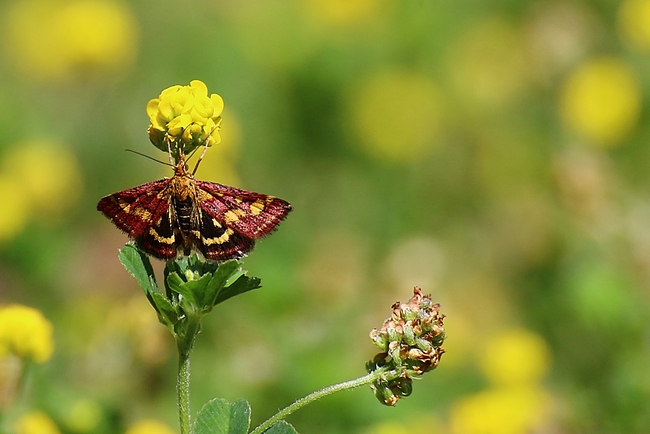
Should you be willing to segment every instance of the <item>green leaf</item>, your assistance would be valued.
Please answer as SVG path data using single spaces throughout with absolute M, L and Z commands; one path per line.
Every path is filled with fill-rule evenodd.
M 197 271 L 201 274 L 209 273 L 212 274 L 217 269 L 218 265 L 217 263 L 205 260 L 204 258 L 200 257 L 196 254 L 192 254 L 187 260 L 188 264 L 187 268 Z
M 296 430 L 286 421 L 282 420 L 277 422 L 271 426 L 268 430 L 264 431 L 265 434 L 298 434 Z
M 250 406 L 246 400 L 241 399 L 231 404 L 224 399 L 219 398 L 215 398 L 206 403 L 200 411 L 194 424 L 193 434 L 247 434 L 250 423 Z
M 233 284 L 239 277 L 246 274 L 246 270 L 241 269 L 243 268 L 237 268 L 234 273 L 232 273 L 225 284 L 225 286 L 229 286 Z
M 190 289 L 186 287 L 186 282 L 175 272 L 171 272 L 166 278 L 166 282 L 167 288 L 174 292 L 183 296 L 188 301 L 192 304 L 197 304 L 193 293 Z
M 177 309 L 171 303 L 168 299 L 158 292 L 152 292 L 149 299 L 152 305 L 156 310 L 158 314 L 160 322 L 164 325 L 173 330 L 174 323 L 175 325 L 178 321 L 179 317 L 179 313 Z
M 154 272 L 150 262 L 148 256 L 142 252 L 132 243 L 127 243 L 119 252 L 118 256 L 119 260 L 127 270 L 136 280 L 147 295 L 153 292 L 160 292 L 157 285 Z
M 240 265 L 239 261 L 235 260 L 231 260 L 220 264 L 218 269 L 214 272 L 212 281 L 210 283 L 211 286 L 214 286 L 219 288 L 223 288 L 228 280 L 232 276 L 240 269 Z
M 231 428 L 228 434 L 237 434 L 241 433 L 246 434 L 249 430 L 251 418 L 251 411 L 249 403 L 244 399 L 240 399 L 231 404 L 231 411 L 230 415 L 231 421 Z
M 212 275 L 208 273 L 203 275 L 198 279 L 185 282 L 182 286 L 191 293 L 199 308 L 204 305 L 207 295 L 207 288 L 212 278 Z
M 175 272 L 180 275 L 184 275 L 185 271 L 187 268 L 187 261 L 185 257 L 179 257 L 174 260 L 167 261 L 164 271 L 165 279 L 169 273 Z
M 250 277 L 242 275 L 231 285 L 222 290 L 218 295 L 215 301 L 214 306 L 232 297 L 261 287 L 261 280 L 256 277 Z
M 215 302 L 219 294 L 226 284 L 226 283 L 240 268 L 239 262 L 235 260 L 233 260 L 222 263 L 214 273 L 206 289 L 203 307 L 205 311 L 211 310 L 217 303 Z

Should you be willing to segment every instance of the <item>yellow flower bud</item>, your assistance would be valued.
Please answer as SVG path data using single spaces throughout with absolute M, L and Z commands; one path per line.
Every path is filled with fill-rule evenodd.
M 216 94 L 208 95 L 207 85 L 198 80 L 192 80 L 188 86 L 175 85 L 163 90 L 159 96 L 149 101 L 146 110 L 151 123 L 148 129 L 150 140 L 155 146 L 164 151 L 170 149 L 174 152 L 188 153 L 200 146 L 210 146 L 220 142 L 219 128 L 221 123 L 221 115 L 224 106 L 222 98 Z
M 11 353 L 21 358 L 32 360 L 37 363 L 43 363 L 50 359 L 54 349 L 52 324 L 36 309 L 20 305 L 10 305 L 0 309 L 0 355 Z

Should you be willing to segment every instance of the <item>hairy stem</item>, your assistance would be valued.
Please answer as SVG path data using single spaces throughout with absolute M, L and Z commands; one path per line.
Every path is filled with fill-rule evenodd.
M 253 430 L 250 434 L 260 434 L 267 430 L 275 423 L 286 418 L 290 414 L 312 402 L 339 391 L 351 389 L 370 384 L 380 377 L 386 374 L 387 370 L 383 369 L 379 369 L 371 373 L 357 379 L 344 382 L 323 388 L 308 395 L 296 401 L 279 412 Z
M 180 351 L 179 354 L 179 360 L 177 382 L 177 401 L 179 414 L 180 430 L 181 434 L 190 434 L 191 430 L 190 419 L 190 354 Z

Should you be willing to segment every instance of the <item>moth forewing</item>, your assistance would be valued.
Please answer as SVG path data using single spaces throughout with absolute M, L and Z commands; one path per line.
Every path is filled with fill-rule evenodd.
M 192 250 L 198 250 L 208 259 L 222 261 L 241 257 L 254 248 L 255 241 L 271 232 L 286 216 L 292 206 L 282 199 L 229 186 L 203 181 L 197 181 L 188 171 L 185 162 L 182 158 L 175 167 L 174 177 L 145 184 L 107 196 L 99 202 L 97 208 L 103 213 L 120 229 L 128 234 L 142 250 L 157 258 L 167 260 L 175 258 L 179 253 L 189 255 Z

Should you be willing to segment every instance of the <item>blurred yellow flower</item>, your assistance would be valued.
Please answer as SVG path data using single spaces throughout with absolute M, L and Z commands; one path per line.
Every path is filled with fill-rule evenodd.
M 43 363 L 49 360 L 54 350 L 53 331 L 52 325 L 37 309 L 20 305 L 10 305 L 0 308 L 0 355 L 13 354 L 21 358 L 32 360 L 37 363 Z
M 4 27 L 4 45 L 9 56 L 8 60 L 27 76 L 37 79 L 59 79 L 70 78 L 79 71 L 119 70 L 132 62 L 135 56 L 137 44 L 137 25 L 128 7 L 120 2 L 109 0 L 73 0 L 64 2 L 48 0 L 29 0 L 15 3 L 7 12 Z
M 126 64 L 131 63 L 135 56 L 136 38 L 136 22 L 131 12 L 125 4 L 110 0 L 80 0 L 69 3 L 58 11 L 54 25 L 54 35 L 59 40 L 63 55 L 72 66 L 79 67 L 98 67 L 108 69 L 122 67 Z
M 149 101 L 146 110 L 151 123 L 148 130 L 151 141 L 157 147 L 166 152 L 168 148 L 168 144 L 165 139 L 171 140 L 176 146 L 180 146 L 185 154 L 200 146 L 218 144 L 221 140 L 219 130 L 221 123 L 221 116 L 224 106 L 222 98 L 216 94 L 208 95 L 208 88 L 202 81 L 194 80 L 187 86 L 176 85 L 163 90 L 159 97 Z
M 567 79 L 562 89 L 560 101 L 560 110 L 562 118 L 566 125 L 598 146 L 611 147 L 616 145 L 636 126 L 641 107 L 641 96 L 639 87 L 633 73 L 627 65 L 619 59 L 607 57 L 602 57 L 591 60 L 577 68 Z
M 37 213 L 59 213 L 65 210 L 80 197 L 82 186 L 81 172 L 76 158 L 70 150 L 56 143 L 44 140 L 15 144 L 4 158 L 0 166 L 0 173 L 20 186 L 17 191 L 28 201 L 26 205 L 30 211 Z M 3 214 L 0 210 L 0 219 Z
M 544 423 L 545 416 L 549 406 L 549 398 L 547 394 L 542 388 L 535 386 L 527 386 L 518 388 L 499 388 L 487 390 L 461 399 L 452 406 L 450 417 L 451 433 L 456 434 L 524 434 L 533 432 Z
M 22 190 L 21 184 L 17 180 L 0 173 L 0 203 L 7 204 L 11 204 L 11 206 L 4 206 L 0 207 L 0 243 L 10 239 L 21 231 L 25 225 L 27 221 L 29 209 L 29 198 Z
M 438 86 L 428 77 L 420 73 L 404 71 L 400 72 L 385 72 L 369 78 L 357 93 L 352 96 L 351 107 L 352 123 L 366 151 L 372 156 L 392 161 L 403 162 L 417 161 L 438 144 L 442 121 L 442 104 Z
M 497 335 L 490 339 L 488 344 L 480 359 L 479 366 L 493 385 L 499 386 L 529 384 L 540 381 L 548 370 L 550 361 L 549 349 L 545 341 L 539 335 L 524 329 L 513 329 Z
M 40 411 L 32 411 L 22 416 L 15 424 L 15 430 L 16 434 L 60 434 L 61 432 L 52 419 L 46 414 Z
M 618 19 L 618 24 L 622 37 L 639 48 L 647 50 L 650 49 L 650 0 L 627 0 L 622 2 L 619 8 Z
M 175 432 L 170 428 L 166 425 L 162 423 L 155 420 L 150 420 L 146 419 L 137 422 L 131 425 L 127 430 L 125 434 L 174 434 Z
M 350 25 L 363 21 L 379 12 L 383 7 L 384 0 L 304 0 L 306 6 L 313 17 L 321 21 L 336 25 Z
M 102 410 L 98 403 L 89 399 L 80 399 L 66 407 L 65 424 L 68 428 L 74 432 L 81 433 L 88 433 L 95 432 L 102 419 Z

